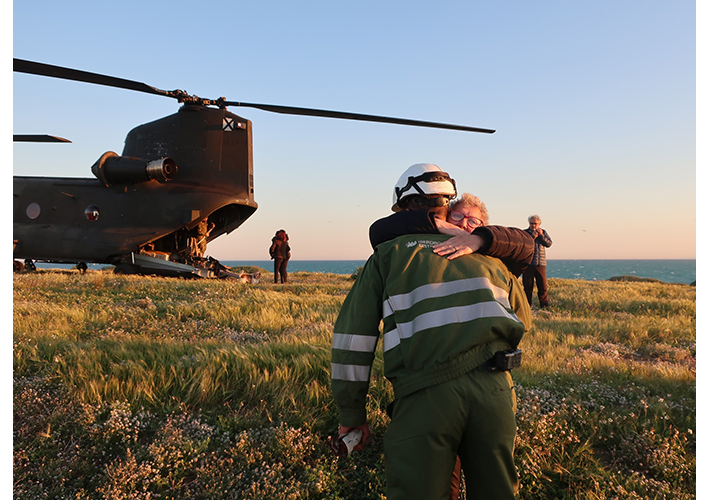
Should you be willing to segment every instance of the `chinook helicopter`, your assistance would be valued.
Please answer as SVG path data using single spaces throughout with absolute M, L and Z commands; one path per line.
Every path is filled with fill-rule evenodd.
M 90 168 L 94 178 L 73 178 L 13 176 L 13 258 L 24 259 L 26 266 L 33 269 L 35 261 L 72 264 L 85 271 L 86 263 L 111 264 L 116 273 L 195 277 L 229 277 L 235 274 L 214 259 L 203 257 L 206 243 L 235 230 L 257 210 L 254 194 L 251 121 L 228 111 L 228 107 L 249 107 L 277 113 L 385 123 L 485 133 L 496 132 L 489 129 L 381 116 L 296 107 L 201 98 L 181 90 L 166 91 L 139 82 L 73 69 L 14 58 L 14 71 L 24 73 L 131 90 L 175 99 L 182 105 L 175 114 L 136 127 L 128 133 L 122 153 L 104 152 Z M 44 135 L 15 135 L 13 140 L 28 142 L 71 142 L 59 137 Z

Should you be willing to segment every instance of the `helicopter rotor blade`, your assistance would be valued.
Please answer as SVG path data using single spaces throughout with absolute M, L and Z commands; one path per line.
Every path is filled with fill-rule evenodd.
M 249 107 L 276 113 L 375 122 L 473 132 L 492 134 L 496 130 L 451 124 L 364 114 L 288 106 L 228 101 L 222 98 L 216 100 L 204 99 L 194 96 L 189 96 L 185 91 L 179 90 L 168 91 L 159 89 L 140 82 L 57 66 L 20 59 L 13 58 L 13 70 L 19 72 L 119 88 L 175 98 L 180 102 L 204 105 Z
M 57 136 L 45 135 L 35 134 L 37 135 L 23 135 L 13 134 L 13 142 L 28 142 L 51 143 L 71 143 L 72 141 Z
M 396 124 L 464 131 L 493 134 L 496 130 L 458 125 L 424 121 L 390 117 L 318 109 L 275 105 L 250 103 L 230 101 L 223 101 L 222 104 L 226 106 L 233 106 L 250 107 L 277 113 L 343 119 Z
M 166 91 L 155 88 L 143 83 L 99 74 L 36 62 L 13 58 L 13 71 L 37 75 L 70 80 L 132 90 L 157 95 L 161 95 L 169 97 L 175 97 L 174 92 Z

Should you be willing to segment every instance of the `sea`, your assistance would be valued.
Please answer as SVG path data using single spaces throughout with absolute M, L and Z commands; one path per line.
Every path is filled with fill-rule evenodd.
M 547 278 L 577 279 L 593 281 L 598 280 L 605 280 L 617 276 L 633 276 L 641 278 L 650 278 L 669 283 L 679 283 L 690 284 L 696 281 L 696 259 L 674 260 L 547 260 Z M 365 260 L 290 260 L 288 266 L 288 272 L 296 272 L 300 271 L 341 274 L 351 274 L 365 264 Z M 234 261 L 222 260 L 221 263 L 227 266 L 255 266 L 269 271 L 273 271 L 273 261 L 267 260 L 244 260 Z M 75 266 L 37 262 L 37 268 L 71 268 Z M 106 265 L 90 264 L 89 269 L 100 269 Z
M 690 284 L 696 281 L 696 259 L 676 260 L 547 260 L 547 278 L 578 279 L 593 281 L 598 280 L 605 280 L 617 276 L 633 276 L 641 278 L 650 278 L 669 283 L 681 283 Z M 302 271 L 341 274 L 351 274 L 359 267 L 364 266 L 365 260 L 290 260 L 288 266 L 288 272 Z M 259 267 L 269 271 L 273 271 L 273 261 L 222 261 L 223 265 L 232 266 L 246 265 Z

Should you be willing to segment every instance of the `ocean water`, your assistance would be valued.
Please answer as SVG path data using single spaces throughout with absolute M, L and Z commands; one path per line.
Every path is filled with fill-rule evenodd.
M 594 280 L 605 280 L 615 276 L 620 276 L 624 275 L 656 279 L 664 282 L 690 284 L 696 280 L 696 260 L 692 259 L 685 260 L 547 260 L 547 275 L 551 278 Z M 351 274 L 359 267 L 364 265 L 365 260 L 344 260 L 338 261 L 324 260 L 320 261 L 296 260 L 290 260 L 288 266 L 288 272 L 303 271 L 342 274 Z M 273 271 L 273 261 L 222 261 L 226 266 L 248 265 L 257 266 L 269 271 Z
M 687 259 L 685 260 L 547 260 L 547 273 L 548 277 L 571 279 L 598 280 L 605 280 L 615 276 L 632 276 L 655 279 L 669 283 L 682 283 L 689 284 L 696 281 L 696 259 Z
M 292 272 L 302 271 L 341 274 L 351 274 L 358 268 L 365 264 L 366 260 L 289 260 L 287 271 Z M 272 260 L 266 260 L 262 261 L 219 261 L 226 266 L 241 266 L 246 265 L 259 267 L 268 271 L 273 272 L 274 265 Z
M 655 279 L 669 283 L 680 283 L 689 284 L 696 281 L 696 259 L 688 259 L 684 260 L 547 260 L 547 274 L 549 278 L 596 280 L 605 280 L 615 276 L 632 276 Z M 365 265 L 365 260 L 290 260 L 288 266 L 289 272 L 303 271 L 342 274 L 351 274 L 359 267 Z M 271 272 L 273 271 L 273 261 L 266 260 L 256 261 L 220 261 L 227 266 L 247 265 L 259 267 Z M 37 263 L 37 268 L 73 268 L 74 265 L 65 264 Z M 90 264 L 88 269 L 99 269 L 107 265 L 101 264 Z

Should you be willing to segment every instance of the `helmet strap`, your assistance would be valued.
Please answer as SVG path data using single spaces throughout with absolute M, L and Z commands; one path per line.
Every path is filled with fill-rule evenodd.
M 455 182 L 446 172 L 426 172 L 418 176 L 410 176 L 405 186 L 401 188 L 395 187 L 395 192 L 397 196 L 397 204 L 399 205 L 403 193 L 407 192 L 410 188 L 414 188 L 422 197 L 426 197 L 427 195 L 418 185 L 419 182 L 429 182 L 450 181 L 454 188 L 454 198 L 457 194 L 457 190 Z M 441 199 L 445 200 L 445 204 L 448 204 L 448 198 L 443 198 L 439 197 L 434 199 Z M 443 204 L 436 206 L 444 206 Z
M 407 209 L 405 208 L 422 209 L 448 207 L 450 198 L 443 196 L 419 195 L 416 195 L 408 197 L 399 204 L 400 208 Z

